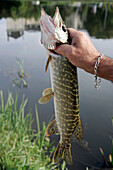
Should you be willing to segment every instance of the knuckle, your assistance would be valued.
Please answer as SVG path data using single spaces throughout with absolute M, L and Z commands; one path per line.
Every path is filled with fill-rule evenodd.
M 80 36 L 85 37 L 87 35 L 83 32 L 80 32 Z

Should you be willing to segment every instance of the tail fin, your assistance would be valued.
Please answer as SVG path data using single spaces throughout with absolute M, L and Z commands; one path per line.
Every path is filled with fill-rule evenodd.
M 60 160 L 64 159 L 68 165 L 69 164 L 72 165 L 72 158 L 71 149 L 71 145 L 64 143 L 58 143 L 57 147 L 53 156 L 53 161 L 54 163 L 58 163 Z

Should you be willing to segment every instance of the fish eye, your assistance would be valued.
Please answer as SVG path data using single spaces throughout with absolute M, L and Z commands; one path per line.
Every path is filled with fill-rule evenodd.
M 63 24 L 62 29 L 65 33 L 66 31 L 66 29 L 64 25 Z

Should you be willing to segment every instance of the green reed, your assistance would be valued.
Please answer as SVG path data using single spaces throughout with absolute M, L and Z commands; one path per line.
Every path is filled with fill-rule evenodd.
M 25 99 L 25 96 L 23 96 L 22 101 L 20 105 L 18 105 L 18 99 L 19 93 L 18 91 L 15 97 L 14 97 L 11 92 L 9 92 L 7 100 L 5 104 L 4 103 L 3 93 L 4 92 L 0 91 L 0 102 L 1 100 L 0 109 L 0 169 L 13 170 L 38 170 L 45 170 L 58 168 L 58 165 L 53 165 L 53 164 L 50 160 L 51 156 L 54 152 L 55 148 L 51 146 L 49 139 L 45 137 L 45 133 L 46 127 L 44 122 L 41 131 L 40 128 L 38 113 L 36 105 L 35 106 L 36 113 L 37 127 L 38 132 L 32 129 L 31 124 L 32 126 L 32 117 L 31 113 L 27 113 L 25 116 L 25 109 L 28 99 Z M 61 164 L 62 169 L 65 169 L 65 163 L 64 161 L 62 166 Z
M 17 57 L 17 62 L 19 66 L 20 71 L 19 69 L 19 74 L 22 78 L 23 77 L 25 76 L 24 69 L 24 60 L 23 58 L 22 63 Z
M 20 59 L 17 58 L 17 63 L 19 67 L 18 76 L 19 77 L 15 79 L 14 78 L 13 83 L 19 87 L 21 87 L 23 84 L 23 87 L 27 87 L 28 85 L 28 84 L 25 79 L 25 77 L 28 75 L 25 74 L 24 67 L 24 60 L 23 58 L 21 62 Z

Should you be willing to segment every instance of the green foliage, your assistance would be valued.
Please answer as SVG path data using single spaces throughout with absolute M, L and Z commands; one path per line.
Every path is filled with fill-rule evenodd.
M 20 106 L 18 106 L 18 101 L 19 91 L 17 91 L 17 93 L 15 97 L 14 98 L 12 94 L 10 91 L 5 105 L 4 102 L 3 93 L 4 92 L 0 91 L 0 142 L 0 169 L 15 170 L 38 170 L 52 170 L 56 168 L 59 170 L 61 169 L 63 170 L 67 170 L 65 161 L 62 165 L 56 164 L 56 165 L 51 162 L 50 159 L 55 149 L 55 148 L 51 146 L 49 139 L 49 138 L 45 137 L 45 133 L 46 127 L 44 122 L 41 131 L 40 128 L 38 113 L 36 105 L 35 106 L 36 113 L 37 127 L 38 132 L 37 132 L 31 128 L 32 120 L 32 116 L 29 112 L 25 117 L 25 112 L 24 112 L 28 99 L 25 99 L 25 98 L 24 94 Z
M 21 63 L 20 61 L 17 57 L 17 62 L 19 66 L 20 70 L 19 71 L 20 76 L 23 77 L 25 76 L 24 69 L 24 58 Z
M 13 83 L 19 87 L 20 88 L 23 84 L 23 87 L 27 87 L 28 85 L 28 84 L 25 79 L 24 79 L 26 75 L 24 71 L 24 60 L 23 58 L 22 63 L 17 57 L 17 62 L 19 66 L 18 76 L 19 77 L 15 79 L 14 78 Z
M 89 32 L 90 36 L 95 36 L 97 38 L 109 38 L 113 37 L 113 28 L 112 30 L 113 26 L 113 6 L 109 3 L 105 3 L 104 5 L 104 2 L 102 8 L 98 8 L 98 5 L 97 8 L 97 12 L 94 14 L 92 11 L 92 6 L 84 4 L 83 6 L 82 4 L 81 16 L 82 18 L 83 14 L 85 15 L 87 19 L 84 22 L 84 28 Z
M 32 17 L 36 19 L 34 20 L 38 20 L 40 17 L 40 6 L 35 6 L 31 4 L 33 3 L 29 1 L 29 2 L 22 1 L 20 6 L 19 9 L 20 13 L 19 13 L 21 17 L 23 17 L 27 19 L 32 18 Z
M 49 164 L 49 159 L 51 155 L 53 152 L 54 148 L 47 150 L 51 146 L 48 140 L 45 139 L 45 130 L 46 128 L 44 123 L 41 132 L 39 127 L 38 129 L 38 133 L 34 132 L 31 127 L 32 120 L 31 115 L 32 114 L 27 114 L 25 117 L 24 110 L 28 100 L 27 99 L 25 100 L 23 95 L 21 106 L 18 106 L 18 91 L 15 98 L 11 95 L 13 94 L 9 92 L 8 98 L 6 103 L 4 106 L 3 93 L 1 90 L 0 92 L 1 103 L 0 108 L 0 164 L 4 170 L 6 168 L 7 170 L 12 169 L 49 169 L 52 164 L 53 163 Z M 36 110 L 37 124 L 38 128 L 39 126 L 38 114 L 37 109 L 35 105 Z
M 28 0 L 27 1 L 23 0 L 15 1 L 10 1 L 6 0 L 8 1 L 1 2 L 0 9 L 0 18 L 5 17 L 5 18 L 10 17 L 14 19 L 20 18 L 24 18 L 27 19 L 34 18 L 37 22 L 39 19 L 41 14 L 40 13 L 41 8 L 43 7 L 47 13 L 51 16 L 53 16 L 55 11 L 56 6 L 60 6 L 59 7 L 63 20 L 65 21 L 67 16 L 69 16 L 77 10 L 78 10 L 79 15 L 80 15 L 83 26 L 83 28 L 87 30 L 90 35 L 90 36 L 94 36 L 97 38 L 109 38 L 113 37 L 113 5 L 110 3 L 106 1 L 105 3 L 103 0 L 103 4 L 102 7 L 99 7 L 99 1 L 95 0 L 95 1 L 86 0 L 88 1 L 82 1 L 81 5 L 80 7 L 76 7 L 72 5 L 76 2 L 74 1 L 60 1 L 62 0 L 56 1 L 40 1 L 40 4 L 38 5 L 33 5 L 32 1 Z M 96 13 L 93 12 L 93 7 L 95 4 L 97 9 Z

